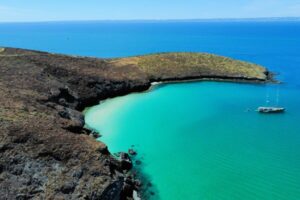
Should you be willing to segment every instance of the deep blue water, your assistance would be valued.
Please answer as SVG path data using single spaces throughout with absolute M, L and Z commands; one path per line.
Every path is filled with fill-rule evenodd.
M 134 144 L 143 158 L 143 167 L 147 175 L 152 179 L 156 194 L 152 199 L 289 199 L 300 199 L 300 79 L 300 22 L 146 22 L 63 22 L 53 23 L 0 24 L 0 46 L 17 47 L 69 54 L 103 57 L 117 57 L 137 55 L 148 53 L 175 51 L 207 52 L 231 57 L 263 65 L 278 74 L 277 78 L 284 83 L 279 85 L 257 85 L 207 82 L 165 85 L 147 93 L 129 95 L 111 100 L 90 109 L 86 116 L 88 125 L 101 131 L 103 141 L 108 144 L 112 152 L 125 150 Z M 280 115 L 259 115 L 253 111 L 256 107 L 265 104 L 266 96 L 270 96 L 271 104 L 275 104 L 277 92 L 279 96 L 279 104 L 287 108 L 287 113 Z
M 5 46 L 26 48 L 61 53 L 89 56 L 106 57 L 119 57 L 158 52 L 177 51 L 206 52 L 218 54 L 232 57 L 253 62 L 264 65 L 282 74 L 284 79 L 295 79 L 294 73 L 299 74 L 299 57 L 300 47 L 299 42 L 300 22 L 176 22 L 150 22 L 146 23 L 132 22 L 51 22 L 47 23 L 28 23 L 0 24 L 0 45 Z

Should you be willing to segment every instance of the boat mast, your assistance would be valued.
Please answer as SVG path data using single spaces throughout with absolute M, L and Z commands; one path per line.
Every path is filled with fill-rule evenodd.
M 270 101 L 269 100 L 269 88 L 267 87 L 266 100 L 266 106 L 268 106 Z
M 279 86 L 277 86 L 276 97 L 276 106 L 280 105 L 279 104 Z

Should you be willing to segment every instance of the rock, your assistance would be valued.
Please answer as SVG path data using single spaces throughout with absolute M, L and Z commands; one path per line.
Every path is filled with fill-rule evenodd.
M 62 193 L 67 194 L 72 193 L 74 190 L 76 186 L 77 185 L 73 182 L 68 182 L 64 184 L 61 188 Z
M 125 182 L 125 183 L 122 189 L 122 196 L 127 197 L 132 197 L 133 195 L 133 189 L 134 189 L 133 185 L 129 184 Z
M 148 182 L 147 185 L 147 187 L 152 187 L 152 183 L 150 182 Z
M 65 128 L 73 132 L 77 133 L 81 133 L 84 125 L 85 124 L 84 119 L 84 117 L 82 113 L 78 111 L 66 107 L 60 106 L 56 106 L 57 111 L 58 109 L 58 114 L 63 118 L 69 120 L 65 122 L 65 124 L 64 128 Z
M 142 182 L 141 181 L 137 179 L 137 180 L 134 181 L 135 188 L 140 188 L 142 186 Z
M 27 200 L 32 198 L 33 196 L 32 195 L 22 194 L 17 194 L 16 196 L 16 200 Z
M 123 152 L 118 152 L 120 153 L 113 154 L 118 158 L 116 159 L 111 159 L 111 161 L 110 161 L 112 165 L 115 168 L 121 171 L 126 170 L 124 171 L 128 171 L 133 168 L 132 167 L 133 165 L 131 160 L 128 154 Z
M 79 103 L 75 101 L 79 98 L 78 97 L 77 93 L 71 90 L 66 86 L 65 87 L 55 88 L 51 88 L 50 91 L 50 95 L 48 98 L 47 102 L 52 102 L 60 104 L 60 105 L 70 107 L 71 105 L 75 106 Z
M 100 171 L 96 170 L 93 171 L 89 174 L 94 177 L 98 177 L 102 175 Z
M 116 157 L 118 158 L 111 158 L 109 162 L 111 170 L 113 173 L 116 170 L 121 171 L 125 171 L 127 172 L 132 169 L 133 165 L 131 160 L 128 154 L 123 152 L 121 152 L 116 155 L 120 155 Z
M 97 149 L 96 147 L 96 152 L 98 152 L 105 155 L 109 155 L 110 153 L 108 149 L 107 145 L 106 145 L 103 143 L 99 143 Z
M 136 160 L 135 163 L 137 165 L 141 165 L 143 163 L 139 160 Z
M 117 153 L 112 154 L 117 157 L 120 157 L 121 152 L 117 152 Z
M 33 195 L 44 192 L 43 188 L 35 188 L 31 190 L 30 193 L 32 195 Z
M 85 199 L 89 199 L 110 200 L 124 200 L 129 196 L 123 195 L 123 189 L 124 181 L 122 180 L 116 180 L 108 186 L 106 188 L 100 195 L 96 195 L 95 193 L 90 195 L 89 198 L 85 198 Z
M 21 165 L 17 165 L 9 171 L 11 172 L 11 173 L 17 176 L 21 175 L 23 171 L 23 166 Z
M 89 135 L 93 132 L 92 131 L 86 128 L 82 128 L 81 133 L 82 134 Z
M 127 171 L 131 169 L 132 169 L 132 167 L 133 165 L 131 160 L 128 154 L 126 153 L 120 153 L 120 157 L 121 167 L 122 169 Z
M 133 193 L 133 200 L 141 200 L 141 199 L 138 194 L 138 192 L 134 190 Z
M 137 190 L 138 192 L 141 185 L 142 185 L 140 181 L 138 180 L 133 180 L 131 176 L 127 176 L 127 178 L 125 178 L 124 183 L 123 189 L 122 191 L 122 195 L 120 196 L 125 197 L 135 198 L 134 197 L 134 196 L 139 197 L 137 196 Z M 134 194 L 134 190 L 136 193 L 136 194 Z
M 120 155 L 120 159 L 123 160 L 130 160 L 130 158 L 128 154 L 123 152 L 119 152 L 121 153 L 118 155 Z
M 130 149 L 129 148 L 128 153 L 133 156 L 137 155 L 137 153 L 134 149 Z
M 81 178 L 83 174 L 83 170 L 81 169 L 79 169 L 73 172 L 73 177 L 79 179 Z
M 138 175 L 137 171 L 133 170 L 135 171 L 132 171 L 131 173 L 133 177 L 133 178 L 137 177 L 137 173 Z
M 2 153 L 6 151 L 7 150 L 13 149 L 13 145 L 11 144 L 1 144 L 0 142 L 0 153 Z
M 67 102 L 64 98 L 60 98 L 58 101 L 59 104 L 62 105 L 68 105 L 66 104 Z
M 100 133 L 94 132 L 92 132 L 92 136 L 96 139 L 100 138 L 101 137 Z

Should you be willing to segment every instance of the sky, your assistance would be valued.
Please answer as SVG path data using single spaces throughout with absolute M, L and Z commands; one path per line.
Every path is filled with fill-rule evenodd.
M 111 20 L 160 19 L 195 19 L 228 18 L 250 18 L 273 17 L 300 17 L 300 0 L 85 0 L 7 0 L 0 0 L 0 22 L 25 21 L 49 21 L 84 20 Z

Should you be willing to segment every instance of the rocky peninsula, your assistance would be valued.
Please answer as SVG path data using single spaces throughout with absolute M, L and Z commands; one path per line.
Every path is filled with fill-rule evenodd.
M 271 81 L 272 77 L 267 69 L 261 66 L 224 57 L 210 54 L 190 53 L 167 53 L 123 58 L 107 59 L 61 55 L 35 51 L 11 48 L 0 48 L 0 197 L 6 199 L 95 199 L 108 200 L 127 199 L 132 197 L 132 191 L 138 189 L 134 179 L 125 173 L 131 168 L 128 154 L 124 154 L 118 159 L 111 155 L 108 147 L 104 144 L 95 140 L 92 133 L 84 128 L 84 118 L 81 112 L 85 107 L 96 105 L 101 100 L 134 92 L 145 91 L 150 87 L 152 82 L 163 81 L 178 81 L 195 79 L 204 80 L 240 81 L 242 82 L 263 83 Z

